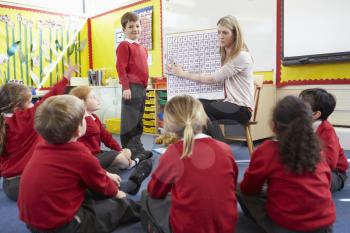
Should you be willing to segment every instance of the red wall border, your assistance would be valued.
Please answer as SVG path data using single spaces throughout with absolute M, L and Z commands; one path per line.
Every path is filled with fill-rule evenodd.
M 279 87 L 280 87 L 281 83 L 281 45 L 282 47 L 281 39 L 282 41 L 281 35 L 282 11 L 282 0 L 277 0 L 277 2 L 276 27 L 277 32 L 276 35 L 277 35 L 276 42 L 276 86 Z
M 93 60 L 92 43 L 92 35 L 91 22 L 91 18 L 88 18 L 87 23 L 88 39 L 88 51 L 89 65 L 89 69 L 93 69 Z
M 350 79 L 334 79 L 328 78 L 330 79 L 314 80 L 292 80 L 285 82 L 280 82 L 278 86 L 279 87 L 289 86 L 298 85 L 335 85 L 346 84 L 350 84 Z
M 150 0 L 143 0 L 130 4 L 117 8 L 114 9 L 97 15 L 91 17 L 92 19 L 100 17 L 108 14 L 113 13 L 117 11 L 119 11 L 123 9 L 124 9 L 137 5 L 148 2 L 152 1 Z

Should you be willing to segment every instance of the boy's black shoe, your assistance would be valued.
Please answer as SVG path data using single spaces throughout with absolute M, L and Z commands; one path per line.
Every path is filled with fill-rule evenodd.
M 147 158 L 152 157 L 152 152 L 144 149 L 143 145 L 141 144 L 136 144 L 134 145 L 129 145 L 128 147 L 131 151 L 132 153 L 131 158 L 134 159 L 134 155 L 135 156 L 139 154 L 141 154 L 141 153 L 146 155 Z
M 144 160 L 138 164 L 131 174 L 129 178 L 129 180 L 133 181 L 137 186 L 134 190 L 127 193 L 134 195 L 138 192 L 143 181 L 145 179 L 148 177 L 152 170 L 152 161 L 149 159 L 145 160 Z

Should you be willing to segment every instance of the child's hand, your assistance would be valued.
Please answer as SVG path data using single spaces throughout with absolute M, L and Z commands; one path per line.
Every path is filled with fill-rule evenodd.
M 107 172 L 107 176 L 114 181 L 117 185 L 119 188 L 121 181 L 121 177 L 116 174 L 114 174 Z
M 71 78 L 71 76 L 73 72 L 78 72 L 78 68 L 77 70 L 78 66 L 76 65 L 72 66 L 71 64 L 66 65 L 69 67 L 65 70 L 64 77 L 68 79 L 69 81 Z
M 130 100 L 132 96 L 131 95 L 131 91 L 129 88 L 128 90 L 124 90 L 123 93 L 123 98 L 126 100 Z
M 117 195 L 116 193 L 116 198 L 121 199 L 126 197 L 126 196 L 125 192 L 118 190 Z

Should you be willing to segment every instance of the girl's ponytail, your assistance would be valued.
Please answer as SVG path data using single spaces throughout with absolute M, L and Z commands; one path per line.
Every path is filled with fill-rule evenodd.
M 192 153 L 194 142 L 194 136 L 197 134 L 202 132 L 202 128 L 206 125 L 207 121 L 207 116 L 201 103 L 197 100 L 190 96 L 186 95 L 176 96 L 169 100 L 164 109 L 164 126 L 166 131 L 174 133 L 180 138 L 183 138 L 183 149 L 182 153 L 181 158 L 190 157 Z
M 299 99 L 293 96 L 287 96 L 278 103 L 274 111 L 273 118 L 274 128 L 279 144 L 280 157 L 283 164 L 293 173 L 300 174 L 304 172 L 311 172 L 315 171 L 317 163 L 321 160 L 320 155 L 320 147 L 317 139 L 312 127 L 311 110 Z
M 193 144 L 194 132 L 193 128 L 192 123 L 189 119 L 188 121 L 186 121 L 183 135 L 184 137 L 183 149 L 183 153 L 181 157 L 182 158 L 191 154 L 192 152 Z
M 299 174 L 305 172 L 312 172 L 316 170 L 316 165 L 320 160 L 320 150 L 318 142 L 316 137 L 311 126 L 310 120 L 306 118 L 299 117 L 292 121 L 288 126 L 285 132 L 279 136 L 281 160 L 294 173 Z

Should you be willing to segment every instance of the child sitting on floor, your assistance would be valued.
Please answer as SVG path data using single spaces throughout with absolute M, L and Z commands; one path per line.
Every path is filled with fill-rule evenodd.
M 149 156 L 139 153 L 134 156 L 132 161 L 131 156 L 131 151 L 126 148 L 122 149 L 118 143 L 112 136 L 105 128 L 96 114 L 92 113 L 100 109 L 100 102 L 91 88 L 87 86 L 80 86 L 73 88 L 69 93 L 79 98 L 84 101 L 86 107 L 87 115 L 85 118 L 87 123 L 87 127 L 86 134 L 79 139 L 78 140 L 88 147 L 93 154 L 99 159 L 101 166 L 109 171 L 117 169 L 122 169 L 131 168 L 135 166 L 139 162 L 148 158 Z M 100 146 L 102 141 L 106 147 L 112 149 L 109 151 L 101 151 Z
M 0 92 L 0 151 L 1 173 L 4 178 L 3 183 L 3 189 L 6 195 L 13 201 L 17 201 L 20 178 L 24 168 L 33 154 L 34 148 L 41 139 L 34 129 L 34 115 L 37 108 L 46 98 L 64 93 L 71 77 L 72 72 L 76 71 L 76 66 L 69 66 L 64 75 L 62 80 L 55 85 L 49 92 L 33 105 L 31 90 L 23 84 L 15 83 L 8 83 L 1 87 Z
M 154 172 L 148 186 L 148 193 L 144 192 L 142 196 L 142 204 L 141 219 L 144 230 L 148 232 L 162 232 L 185 233 L 194 232 L 219 233 L 235 233 L 237 218 L 236 197 L 235 192 L 238 170 L 230 147 L 226 144 L 216 140 L 201 132 L 207 121 L 207 117 L 201 103 L 192 97 L 187 95 L 174 97 L 165 105 L 165 131 L 175 133 L 181 140 L 170 145 L 165 153 L 161 156 L 158 166 Z M 171 201 L 167 195 L 171 191 Z
M 100 165 L 98 161 L 84 145 L 76 140 L 85 133 L 86 128 L 84 103 L 79 99 L 70 95 L 49 97 L 37 110 L 35 116 L 35 129 L 44 139 L 36 147 L 32 157 L 25 168 L 22 175 L 18 203 L 20 219 L 26 223 L 31 232 L 49 232 L 72 233 L 79 232 L 90 233 L 99 232 L 104 233 L 111 232 L 121 224 L 131 221 L 137 221 L 139 216 L 137 204 L 125 198 L 125 193 L 119 190 L 120 179 L 117 175 L 107 173 Z M 91 199 L 91 192 L 96 193 L 109 199 L 95 201 Z
M 98 117 L 93 112 L 100 108 L 100 103 L 91 88 L 87 86 L 79 86 L 74 88 L 70 92 L 70 94 L 75 96 L 84 101 L 86 109 L 86 114 L 85 118 L 87 126 L 85 135 L 84 135 L 77 140 L 84 144 L 99 161 L 102 167 L 109 172 L 119 174 L 119 169 L 133 168 L 137 163 L 138 165 L 133 171 L 129 178 L 129 180 L 121 183 L 120 189 L 130 194 L 136 194 L 138 191 L 142 182 L 150 173 L 152 169 L 152 162 L 145 154 L 137 154 L 134 160 L 131 159 L 131 153 L 129 149 L 122 149 L 118 143 L 104 127 Z M 101 151 L 100 148 L 101 141 L 108 147 L 113 150 L 108 151 Z
M 334 110 L 336 105 L 336 101 L 333 95 L 327 92 L 326 90 L 318 88 L 314 88 L 312 89 L 307 89 L 301 92 L 300 96 L 302 100 L 310 105 L 312 109 L 313 113 L 312 117 L 314 122 L 313 124 L 314 130 L 319 138 L 323 152 L 332 171 L 331 187 L 331 191 L 335 192 L 343 189 L 345 182 L 347 178 L 346 172 L 349 167 L 349 165 L 343 149 L 340 144 L 334 128 L 328 120 L 329 115 L 331 115 Z
M 331 176 L 330 169 L 320 151 L 319 143 L 312 129 L 311 109 L 298 98 L 293 96 L 287 96 L 278 103 L 273 112 L 272 126 L 277 138 L 277 141 L 267 140 L 254 151 L 249 166 L 245 172 L 243 180 L 237 193 L 237 197 L 244 213 L 266 232 L 281 233 L 332 233 L 332 226 L 336 218 L 336 213 L 331 193 L 329 189 Z M 267 183 L 267 192 L 263 187 Z

